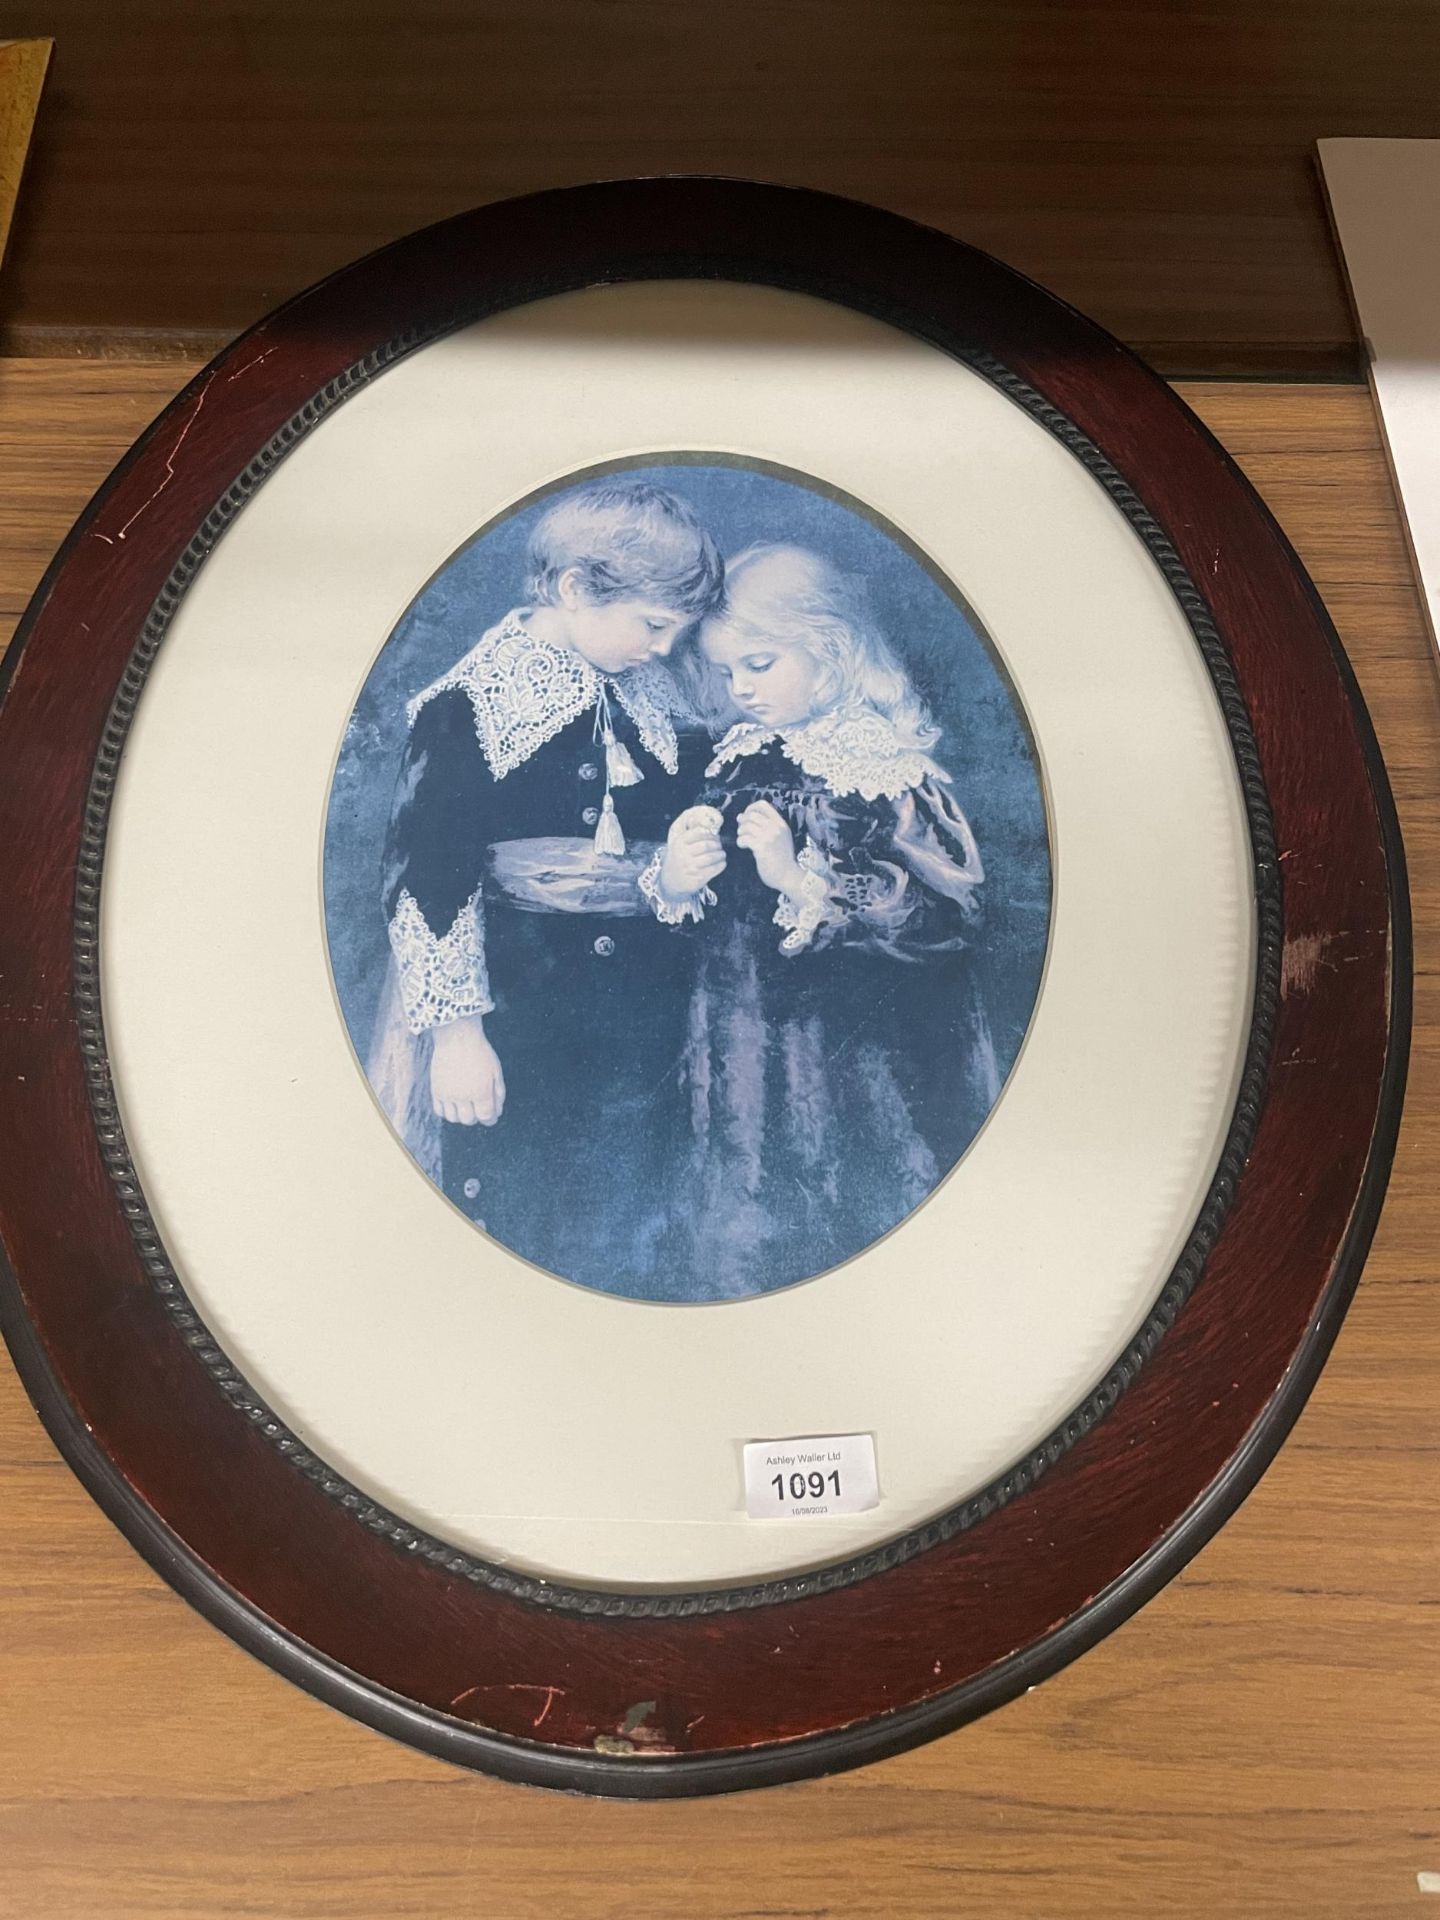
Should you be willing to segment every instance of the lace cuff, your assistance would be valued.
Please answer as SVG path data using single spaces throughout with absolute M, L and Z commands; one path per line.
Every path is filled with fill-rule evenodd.
M 460 1018 L 489 1013 L 493 1008 L 485 962 L 481 897 L 479 889 L 461 908 L 446 935 L 436 938 L 411 892 L 402 889 L 389 928 L 390 944 L 397 964 L 402 1002 L 409 1029 L 416 1035 Z
M 704 886 L 696 893 L 674 902 L 662 891 L 659 878 L 665 851 L 663 844 L 655 850 L 650 860 L 638 877 L 639 890 L 661 922 L 670 925 L 679 925 L 688 920 L 698 921 L 704 919 L 704 907 L 717 905 L 717 897 L 710 887 Z
M 819 928 L 843 920 L 846 914 L 839 900 L 845 898 L 844 884 L 834 871 L 828 858 L 808 839 L 796 858 L 803 875 L 798 898 L 781 892 L 773 918 L 775 924 L 788 930 L 780 943 L 780 952 L 788 954 L 798 952 L 811 944 Z

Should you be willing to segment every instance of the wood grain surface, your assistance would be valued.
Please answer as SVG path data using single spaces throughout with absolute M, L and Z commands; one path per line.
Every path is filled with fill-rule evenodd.
M 1256 1494 L 1174 1585 L 1105 1643 L 1034 1693 L 948 1740 L 838 1779 L 719 1801 L 652 1806 L 578 1802 L 486 1782 L 394 1745 L 306 1698 L 203 1624 L 122 1543 L 56 1457 L 7 1368 L 0 1383 L 0 1583 L 6 1712 L 0 1718 L 0 1913 L 26 1916 L 325 1915 L 661 1916 L 1059 1914 L 1385 1916 L 1427 1911 L 1416 1874 L 1440 1869 L 1440 1637 L 1436 1632 L 1440 1205 L 1433 1174 L 1440 1151 L 1440 804 L 1440 701 L 1367 396 L 1357 387 L 1205 386 L 1184 391 L 1259 484 L 1309 565 L 1355 662 L 1384 746 L 1407 834 L 1416 912 L 1417 1026 L 1409 1105 L 1386 1214 L 1358 1296 L 1312 1403 Z M 91 488 L 192 368 L 0 361 L 0 638 L 10 633 L 31 587 Z
M 0 41 L 0 259 L 4 255 L 51 48 L 48 40 Z
M 998 253 L 1175 372 L 1331 367 L 1353 361 L 1353 339 L 1312 165 L 1315 138 L 1342 134 L 1440 135 L 1440 11 L 1428 0 L 1216 0 L 1180 7 L 1158 0 L 728 0 L 728 5 L 671 5 L 662 0 L 417 0 L 400 15 L 392 0 L 106 0 L 0 0 L 0 34 L 53 34 L 57 50 L 3 308 L 25 342 L 50 327 L 77 338 L 120 327 L 229 336 L 292 291 L 388 239 L 481 201 L 585 179 L 665 172 L 714 172 L 823 187 L 908 213 Z

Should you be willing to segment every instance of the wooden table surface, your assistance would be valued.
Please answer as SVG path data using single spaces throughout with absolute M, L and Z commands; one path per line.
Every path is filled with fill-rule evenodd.
M 1182 1576 L 1137 1617 L 1056 1679 L 978 1724 L 911 1754 L 832 1780 L 717 1800 L 651 1806 L 582 1801 L 491 1783 L 390 1743 L 310 1699 L 252 1660 L 189 1610 L 114 1532 L 56 1456 L 7 1364 L 0 1360 L 0 1911 L 21 1920 L 256 1915 L 292 1920 L 483 1913 L 492 1920 L 992 1915 L 1054 1920 L 1081 1910 L 1142 1920 L 1285 1915 L 1305 1920 L 1426 1920 L 1419 1873 L 1440 1873 L 1440 1428 L 1436 1387 L 1440 1332 L 1440 697 L 1366 391 L 1344 385 L 1205 384 L 1182 389 L 1256 481 L 1307 561 L 1353 659 L 1382 740 L 1406 831 L 1417 923 L 1417 1025 L 1408 1107 L 1386 1213 L 1354 1305 L 1309 1408 L 1256 1493 Z M 86 496 L 191 368 L 183 364 L 0 359 L 0 641 Z

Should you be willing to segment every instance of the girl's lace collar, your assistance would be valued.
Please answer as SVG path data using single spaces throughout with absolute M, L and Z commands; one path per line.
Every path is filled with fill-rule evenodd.
M 607 687 L 634 723 L 643 745 L 671 775 L 678 770 L 678 749 L 672 714 L 686 711 L 677 689 L 663 668 L 648 663 L 613 676 L 602 673 L 570 649 L 536 637 L 526 628 L 522 610 L 511 613 L 487 632 L 474 649 L 407 704 L 410 724 L 433 697 L 452 688 L 463 691 L 471 702 L 478 738 L 491 772 L 497 780 L 529 759 L 537 750 L 598 701 L 602 689 Z
M 926 752 L 900 738 L 891 722 L 870 708 L 836 711 L 792 727 L 769 729 L 759 722 L 739 722 L 720 740 L 706 774 L 714 777 L 727 764 L 776 742 L 792 762 L 821 781 L 837 796 L 853 793 L 870 802 L 882 796 L 897 799 L 929 777 L 947 781 L 949 777 Z

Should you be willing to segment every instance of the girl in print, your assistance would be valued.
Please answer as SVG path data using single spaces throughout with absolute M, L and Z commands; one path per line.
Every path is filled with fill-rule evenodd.
M 726 602 L 700 629 L 700 653 L 742 717 L 716 745 L 697 804 L 678 815 L 639 881 L 659 921 L 692 936 L 698 952 L 681 1068 L 681 1160 L 660 1252 L 691 1275 L 690 1298 L 723 1298 L 792 1284 L 845 1260 L 896 1225 L 933 1190 L 970 1143 L 999 1091 L 995 1057 L 977 995 L 968 951 L 984 872 L 975 839 L 933 751 L 939 734 L 892 652 L 870 622 L 854 583 L 821 556 L 791 545 L 750 547 L 726 565 Z

